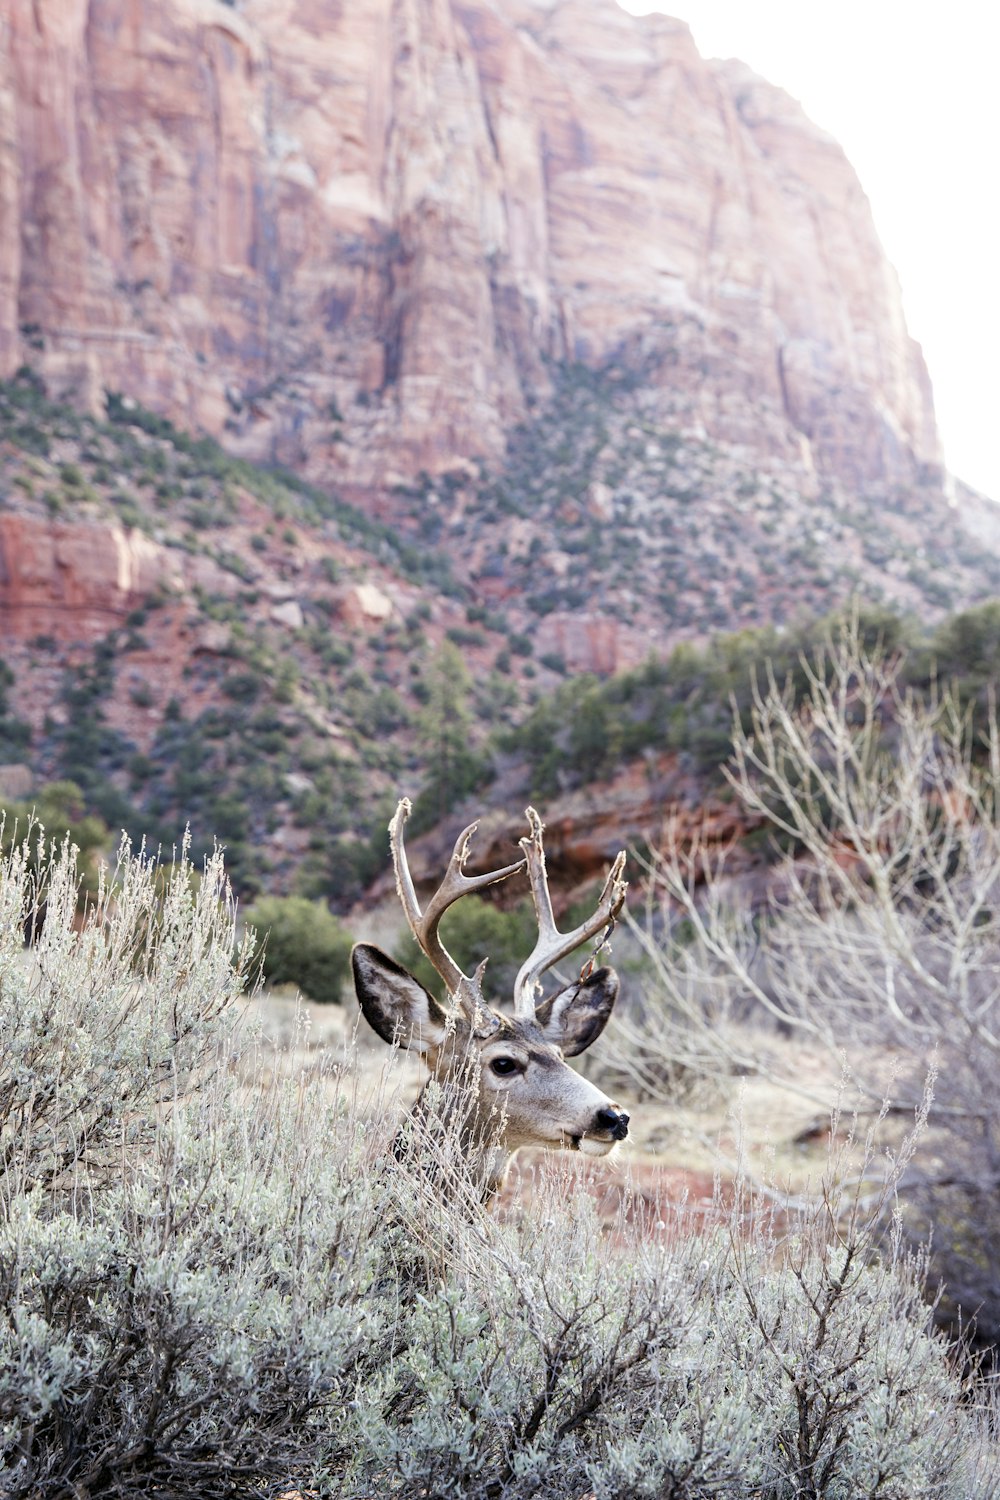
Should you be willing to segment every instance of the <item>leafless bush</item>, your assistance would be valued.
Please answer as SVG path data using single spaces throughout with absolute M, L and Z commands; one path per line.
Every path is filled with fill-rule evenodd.
M 746 1194 L 714 1231 L 691 1235 L 669 1213 L 602 1231 L 588 1197 L 555 1189 L 530 1212 L 505 1221 L 486 1214 L 468 1191 L 447 1124 L 419 1123 L 406 1161 L 393 1158 L 391 1120 L 370 1120 L 352 1093 L 334 1094 L 328 1076 L 226 1068 L 217 1043 L 233 1029 L 218 999 L 237 990 L 228 908 L 186 884 L 173 916 L 144 926 L 162 961 L 113 934 L 134 931 L 153 873 L 126 853 L 118 869 L 115 902 L 78 931 L 67 900 L 49 902 L 44 995 L 63 999 L 14 1015 L 38 969 L 7 933 L 0 999 L 5 1037 L 0 1086 L 32 1092 L 27 1073 L 57 1079 L 58 1108 L 22 1116 L 33 1128 L 9 1137 L 0 1243 L 0 1489 L 11 1500 L 155 1496 L 245 1497 L 293 1486 L 346 1500 L 412 1495 L 503 1500 L 651 1497 L 781 1500 L 785 1497 L 978 1500 L 998 1492 L 998 1452 L 920 1298 L 921 1271 L 896 1235 L 878 1256 L 872 1239 L 905 1158 L 870 1199 L 871 1160 L 839 1164 L 821 1207 L 795 1213 Z M 65 1054 L 74 1036 L 88 1061 L 88 1085 L 69 1097 Z M 101 1072 L 100 1051 L 114 1049 L 124 1008 L 132 1053 Z M 148 1057 L 150 1086 L 120 1102 L 126 1075 Z M 0 906 L 12 933 L 21 931 L 22 910 L 0 883 Z M 49 878 L 71 882 L 71 859 L 62 854 Z M 19 879 L 16 859 L 0 879 Z
M 913 1110 L 928 1066 L 937 1070 L 936 1097 L 926 1144 L 902 1185 L 911 1202 L 909 1221 L 917 1235 L 933 1227 L 938 1267 L 991 1339 L 1000 1334 L 1000 1270 L 995 1203 L 1000 1177 L 1000 1028 L 1000 733 L 993 713 L 985 741 L 977 741 L 947 690 L 928 702 L 900 689 L 898 663 L 866 649 L 849 628 L 807 667 L 810 692 L 797 707 L 773 676 L 757 688 L 750 732 L 736 728 L 729 782 L 749 815 L 765 819 L 785 852 L 769 872 L 766 899 L 752 899 L 745 885 L 727 876 L 726 856 L 669 844 L 649 862 L 650 910 L 636 929 L 654 974 L 644 1013 L 628 1039 L 653 1070 L 658 1053 L 708 1073 L 759 1072 L 801 1091 L 802 1079 L 776 1074 L 768 1024 L 829 1049 L 837 1079 L 846 1054 L 861 1105 L 876 1106 L 885 1089 L 887 1059 L 900 1060 L 898 1109 Z

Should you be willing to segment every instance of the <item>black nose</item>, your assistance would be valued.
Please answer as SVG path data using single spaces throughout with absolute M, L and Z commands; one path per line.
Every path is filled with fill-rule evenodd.
M 614 1140 L 623 1140 L 627 1135 L 628 1131 L 629 1115 L 614 1107 L 600 1110 L 597 1114 L 595 1123 L 598 1129 L 609 1132 Z

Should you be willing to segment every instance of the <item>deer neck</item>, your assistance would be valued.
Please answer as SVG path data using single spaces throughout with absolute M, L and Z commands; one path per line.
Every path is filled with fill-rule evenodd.
M 449 1176 L 460 1176 L 473 1187 L 481 1202 L 487 1203 L 502 1189 L 514 1152 L 504 1141 L 502 1122 L 494 1119 L 484 1124 L 469 1100 L 468 1092 L 457 1082 L 432 1078 L 424 1086 L 410 1111 L 411 1118 L 418 1123 L 417 1133 L 401 1131 L 394 1148 L 397 1159 L 418 1163 L 445 1188 Z

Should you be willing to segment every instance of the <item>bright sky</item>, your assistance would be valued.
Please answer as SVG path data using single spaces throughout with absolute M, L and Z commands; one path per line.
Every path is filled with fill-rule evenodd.
M 660 10 L 688 21 L 702 56 L 738 58 L 800 100 L 810 117 L 840 140 L 868 195 L 883 244 L 900 277 L 909 330 L 922 345 L 934 387 L 935 405 L 949 469 L 972 485 L 1000 501 L 1000 91 L 996 64 L 1000 51 L 1000 7 L 992 0 L 951 0 L 944 6 L 921 0 L 707 0 L 619 0 L 634 15 Z

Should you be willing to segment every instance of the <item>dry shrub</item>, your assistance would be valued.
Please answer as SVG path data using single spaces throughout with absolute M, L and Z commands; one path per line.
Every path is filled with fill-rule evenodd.
M 646 861 L 648 911 L 633 929 L 649 966 L 644 1006 L 618 1032 L 652 1084 L 680 1063 L 706 1078 L 754 1073 L 801 1094 L 810 1086 L 768 1046 L 769 1035 L 788 1033 L 830 1058 L 829 1078 L 838 1080 L 846 1055 L 859 1108 L 878 1109 L 886 1084 L 886 1059 L 896 1059 L 895 1108 L 903 1117 L 917 1106 L 928 1067 L 937 1073 L 930 1131 L 900 1185 L 911 1244 L 933 1240 L 933 1275 L 947 1283 L 942 1307 L 952 1327 L 977 1317 L 982 1344 L 995 1347 L 1000 1331 L 1000 1257 L 996 1206 L 1000 1172 L 1000 1025 L 1000 732 L 994 703 L 976 728 L 956 695 L 944 687 L 929 697 L 906 689 L 901 660 L 866 645 L 856 621 L 800 666 L 808 691 L 796 696 L 770 672 L 756 685 L 749 727 L 735 723 L 729 781 L 748 820 L 767 829 L 783 851 L 756 885 L 730 873 L 725 852 L 670 839 Z

